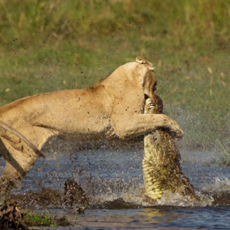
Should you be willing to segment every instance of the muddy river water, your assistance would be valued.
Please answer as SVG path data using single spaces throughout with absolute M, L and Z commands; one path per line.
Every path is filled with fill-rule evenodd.
M 204 152 L 186 151 L 181 153 L 182 157 L 182 167 L 184 174 L 188 177 L 198 193 L 202 194 L 200 202 L 192 203 L 185 198 L 176 195 L 166 194 L 161 200 L 154 204 L 147 202 L 144 197 L 143 186 L 142 170 L 141 166 L 144 153 L 140 150 L 105 150 L 86 150 L 78 152 L 74 154 L 66 154 L 62 151 L 56 151 L 48 155 L 46 159 L 39 159 L 34 167 L 13 192 L 15 194 L 23 194 L 29 191 L 39 192 L 42 187 L 48 187 L 63 193 L 65 180 L 71 178 L 78 182 L 86 193 L 89 199 L 90 206 L 86 209 L 85 214 L 68 213 L 72 208 L 66 205 L 48 204 L 28 204 L 27 208 L 31 208 L 37 212 L 49 212 L 56 215 L 67 215 L 71 222 L 71 226 L 54 228 L 41 228 L 44 229 L 57 229 L 61 230 L 78 229 L 230 229 L 230 167 L 221 166 L 215 162 L 218 161 L 218 154 L 211 152 Z M 3 162 L 0 157 L 0 173 L 3 169 Z

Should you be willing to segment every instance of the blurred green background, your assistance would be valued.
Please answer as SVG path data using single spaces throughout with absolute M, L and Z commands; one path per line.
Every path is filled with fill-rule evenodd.
M 144 55 L 155 65 L 158 82 L 158 93 L 164 101 L 166 114 L 177 120 L 185 131 L 185 136 L 180 142 L 180 147 L 187 149 L 198 149 L 218 151 L 228 157 L 230 150 L 230 95 L 230 1 L 222 0 L 163 0 L 86 0 L 82 1 L 60 0 L 9 0 L 0 0 L 0 106 L 22 97 L 39 93 L 67 88 L 81 88 L 90 86 L 122 64 L 129 61 L 134 61 L 136 56 Z

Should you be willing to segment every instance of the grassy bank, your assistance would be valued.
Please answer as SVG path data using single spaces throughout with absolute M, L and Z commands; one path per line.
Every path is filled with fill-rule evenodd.
M 230 115 L 229 103 L 230 75 L 230 2 L 222 0 L 198 0 L 194 1 L 182 0 L 173 1 L 169 0 L 161 1 L 114 0 L 109 1 L 95 0 L 75 1 L 39 1 L 26 0 L 22 2 L 17 0 L 6 1 L 0 0 L 0 104 L 2 105 L 24 96 L 60 89 L 88 87 L 111 72 L 118 66 L 128 61 L 133 61 L 136 56 L 144 54 L 156 67 L 156 74 L 158 78 L 158 92 L 164 100 L 166 113 L 178 120 L 185 132 L 185 138 L 180 142 L 185 148 L 195 148 L 224 149 L 230 152 L 230 127 L 229 123 Z

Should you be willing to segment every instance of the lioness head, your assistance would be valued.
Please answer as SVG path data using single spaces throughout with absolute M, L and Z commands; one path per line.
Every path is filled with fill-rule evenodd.
M 147 70 L 143 80 L 143 87 L 145 98 L 145 99 L 149 98 L 154 99 L 155 95 L 156 88 L 157 82 L 154 73 L 154 68 L 152 64 L 144 57 L 137 57 L 136 60 L 137 63 L 142 64 L 147 68 Z

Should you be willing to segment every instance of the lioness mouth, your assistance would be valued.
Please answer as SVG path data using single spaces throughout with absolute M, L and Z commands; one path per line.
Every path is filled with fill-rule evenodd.
M 146 94 L 144 94 L 145 101 L 150 97 Z

